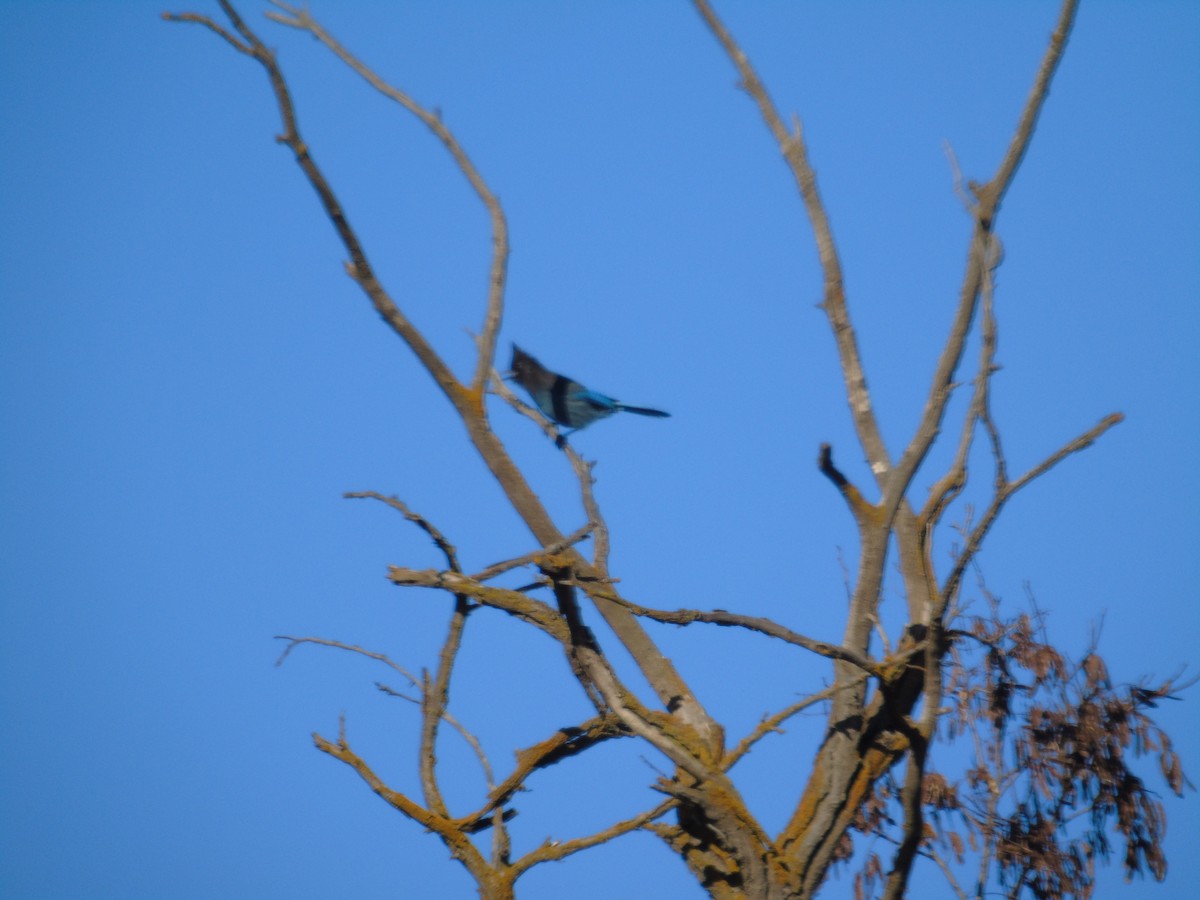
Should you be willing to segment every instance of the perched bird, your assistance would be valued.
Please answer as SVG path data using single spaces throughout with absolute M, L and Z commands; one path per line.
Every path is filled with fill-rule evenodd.
M 514 344 L 511 366 L 511 378 L 525 389 L 543 414 L 556 423 L 574 431 L 621 411 L 656 417 L 666 417 L 670 414 L 656 409 L 625 405 L 610 397 L 590 390 L 563 375 L 549 371 L 535 359 Z M 564 445 L 568 431 L 556 439 L 560 448 Z

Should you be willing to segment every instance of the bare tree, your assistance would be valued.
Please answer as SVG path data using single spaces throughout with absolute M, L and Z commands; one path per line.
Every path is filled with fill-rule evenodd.
M 1134 756 L 1156 753 L 1168 787 L 1180 794 L 1187 783 L 1168 739 L 1147 712 L 1179 686 L 1175 678 L 1153 685 L 1114 687 L 1094 646 L 1073 664 L 1045 639 L 1039 614 L 1004 615 L 993 601 L 987 615 L 968 618 L 958 607 L 964 581 L 1001 510 L 1016 493 L 1122 421 L 1111 413 L 1020 475 L 1011 476 L 990 401 L 997 335 L 992 275 L 1002 256 L 995 230 L 1001 205 L 1028 148 L 1072 27 L 1077 0 L 1066 0 L 998 171 L 985 181 L 957 185 L 973 225 L 956 306 L 916 430 L 895 458 L 883 440 L 843 287 L 841 262 L 798 118 L 784 119 L 745 54 L 706 0 L 693 4 L 732 64 L 790 170 L 812 227 L 825 280 L 822 307 L 833 333 L 858 441 L 876 480 L 872 490 L 852 483 L 836 465 L 831 446 L 821 446 L 817 466 L 842 496 L 858 530 L 859 552 L 844 635 L 839 645 L 816 640 L 770 619 L 720 610 L 651 609 L 622 597 L 609 566 L 610 532 L 594 495 L 591 465 L 567 445 L 562 459 L 573 468 L 587 520 L 572 531 L 555 522 L 488 422 L 487 396 L 495 394 L 557 438 L 555 425 L 512 395 L 494 368 L 507 287 L 508 233 L 503 207 L 441 117 L 388 83 L 336 41 L 306 10 L 275 0 L 271 21 L 312 35 L 376 90 L 420 120 L 451 155 L 491 217 L 492 249 L 489 287 L 470 378 L 455 374 L 380 281 L 357 234 L 298 129 L 292 98 L 275 55 L 226 0 L 220 0 L 229 26 L 198 13 L 168 14 L 169 20 L 200 24 L 264 67 L 283 121 L 279 141 L 291 150 L 348 253 L 347 274 L 422 364 L 465 425 L 469 439 L 534 538 L 531 552 L 470 573 L 461 566 L 455 546 L 433 523 L 395 498 L 371 492 L 346 495 L 384 502 L 428 534 L 446 560 L 440 569 L 390 568 L 394 584 L 443 592 L 453 599 L 449 628 L 433 675 L 413 676 L 381 653 L 315 637 L 287 637 L 287 652 L 304 642 L 334 646 L 376 659 L 405 677 L 421 710 L 419 799 L 390 788 L 341 732 L 333 739 L 315 735 L 317 748 L 351 767 L 386 803 L 440 838 L 488 898 L 512 897 L 517 879 L 533 868 L 643 829 L 660 837 L 713 897 L 792 898 L 815 896 L 835 864 L 852 858 L 855 831 L 888 842 L 890 854 L 867 853 L 855 882 L 858 893 L 902 897 L 918 857 L 938 865 L 959 896 L 980 896 L 997 879 L 1010 896 L 1090 896 L 1095 860 L 1107 858 L 1114 829 L 1127 871 L 1164 876 L 1162 806 L 1131 768 Z M 556 641 L 595 715 L 518 752 L 513 770 L 497 779 L 479 742 L 448 710 L 450 687 L 468 617 L 483 606 L 501 611 Z M 754 632 L 830 660 L 832 683 L 770 716 L 734 743 L 650 637 L 642 620 L 679 625 L 707 623 Z M 645 741 L 674 766 L 651 786 L 661 796 L 640 813 L 595 833 L 515 853 L 507 831 L 515 796 L 535 773 L 613 739 Z M 786 827 L 770 835 L 744 800 L 730 771 L 754 746 L 791 717 L 822 703 L 828 710 L 824 737 Z M 443 722 L 458 730 L 474 748 L 487 776 L 488 792 L 471 811 L 451 810 L 442 793 L 436 750 Z M 949 571 L 940 578 L 933 564 L 938 526 L 969 480 L 968 461 L 977 437 L 991 449 L 991 501 L 960 530 Z M 871 651 L 890 548 L 898 556 L 908 620 L 880 657 Z M 640 697 L 617 670 L 585 621 L 594 608 L 631 656 L 656 696 Z M 975 765 L 958 781 L 930 769 L 928 749 L 941 736 L 970 742 Z M 943 431 L 954 444 L 953 459 L 923 500 L 914 496 L 914 480 Z M 948 401 L 959 379 L 969 384 L 970 402 L 961 423 L 947 422 Z M 521 567 L 536 567 L 539 582 L 519 590 L 496 586 L 498 577 Z M 977 332 L 980 348 L 973 375 L 960 377 L 969 336 Z M 1081 834 L 1062 827 L 1081 816 L 1087 825 Z M 539 588 L 552 592 L 554 604 L 536 598 Z

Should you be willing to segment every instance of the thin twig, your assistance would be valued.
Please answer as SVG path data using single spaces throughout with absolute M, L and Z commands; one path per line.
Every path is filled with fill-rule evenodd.
M 671 810 L 677 803 L 673 798 L 659 803 L 656 807 L 624 820 L 591 835 L 561 842 L 548 839 L 539 846 L 513 863 L 512 867 L 517 873 L 521 873 L 540 863 L 560 860 L 572 854 L 607 842 L 638 829 Z
M 428 534 L 445 556 L 451 571 L 462 572 L 457 556 L 457 551 L 440 530 L 435 527 L 430 521 L 423 516 L 413 511 L 402 501 L 393 495 L 387 496 L 375 491 L 345 492 L 342 497 L 349 499 L 374 499 L 384 503 L 404 515 L 406 519 L 413 522 Z
M 1065 445 L 1015 480 L 1006 484 L 1002 490 L 998 490 L 980 520 L 971 531 L 965 545 L 958 555 L 954 565 L 942 588 L 942 597 L 949 598 L 954 596 L 966 566 L 974 557 L 1004 505 L 1016 492 L 1072 454 L 1083 450 L 1090 446 L 1107 431 L 1124 420 L 1123 413 L 1112 413 L 1091 429 Z
M 539 564 L 540 560 L 560 554 L 565 550 L 587 538 L 593 531 L 595 526 L 589 523 L 574 532 L 562 541 L 517 557 L 490 565 L 481 571 L 470 576 L 475 581 L 482 583 L 492 579 L 513 569 L 532 564 Z
M 288 644 L 277 659 L 275 665 L 281 665 L 294 648 L 305 643 L 340 649 L 358 654 L 387 665 L 407 680 L 411 686 L 423 693 L 423 685 L 409 670 L 391 660 L 388 656 L 348 643 L 316 637 L 300 637 L 288 635 L 277 635 L 275 639 L 287 641 Z M 443 708 L 441 718 L 459 733 L 475 754 L 480 763 L 487 784 L 490 790 L 494 780 L 493 770 L 479 739 L 452 714 Z M 379 685 L 380 688 L 392 695 L 420 705 L 422 700 L 404 695 Z
M 251 56 L 255 55 L 252 47 L 241 42 L 231 33 L 209 17 L 193 13 L 181 13 L 177 14 L 164 12 L 161 17 L 166 21 L 197 24 L 209 29 L 223 39 L 239 52 Z
M 806 697 L 763 719 L 755 728 L 739 741 L 735 747 L 727 753 L 722 761 L 722 768 L 727 771 L 731 768 L 752 749 L 755 744 L 769 734 L 779 732 L 783 722 L 811 706 L 830 698 L 839 691 L 847 688 L 846 684 L 835 684 Z M 854 676 L 861 681 L 867 679 L 865 673 Z
M 487 883 L 494 870 L 473 845 L 466 834 L 451 821 L 419 806 L 405 795 L 387 786 L 363 759 L 350 748 L 345 731 L 345 719 L 340 720 L 338 740 L 334 743 L 315 733 L 312 735 L 316 748 L 350 766 L 371 789 L 391 806 L 429 830 L 438 834 L 452 854 L 464 864 L 479 884 Z
M 940 868 L 950 887 L 954 892 L 956 897 L 960 900 L 967 900 L 967 895 L 962 889 L 954 875 L 953 871 L 945 860 L 939 855 L 935 849 L 931 847 L 927 847 L 922 850 L 921 855 L 925 856 L 933 861 Z

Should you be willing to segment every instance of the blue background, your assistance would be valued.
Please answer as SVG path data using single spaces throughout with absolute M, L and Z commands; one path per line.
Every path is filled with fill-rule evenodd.
M 448 533 L 469 570 L 534 549 L 441 396 L 341 270 L 342 249 L 276 134 L 278 120 L 263 72 L 207 32 L 158 20 L 162 3 L 6 2 L 0 3 L 0 602 L 0 893 L 13 897 L 473 897 L 473 884 L 437 841 L 381 803 L 349 770 L 311 748 L 310 730 L 333 737 L 343 711 L 353 746 L 398 790 L 416 791 L 417 709 L 378 693 L 374 679 L 405 687 L 381 666 L 337 651 L 302 647 L 278 670 L 276 633 L 316 635 L 362 644 L 414 670 L 434 665 L 448 612 L 445 597 L 388 586 L 385 564 L 435 566 L 441 560 L 420 532 L 381 505 L 340 499 L 346 489 L 396 493 Z M 789 175 L 728 62 L 687 3 L 315 3 L 314 14 L 379 73 L 443 114 L 504 203 L 514 246 L 504 332 L 551 366 L 627 402 L 670 409 L 668 421 L 618 416 L 573 441 L 593 460 L 624 594 L 649 606 L 739 609 L 836 641 L 847 609 L 838 556 L 854 562 L 854 526 L 813 462 L 823 440 L 852 480 L 870 486 L 847 413 L 809 228 Z M 1200 290 L 1200 7 L 1193 3 L 1085 3 L 1035 138 L 998 221 L 1008 256 L 998 275 L 1000 344 L 994 406 L 1015 475 L 1116 409 L 1129 420 L 1014 499 L 980 555 L 989 586 L 1014 612 L 1026 607 L 1026 583 L 1050 615 L 1050 638 L 1077 655 L 1102 622 L 1101 650 L 1119 682 L 1196 666 L 1200 618 L 1197 307 Z M 951 142 L 967 176 L 986 181 L 1002 157 L 1057 13 L 1053 4 L 725 4 L 717 6 L 784 111 L 801 115 L 844 261 L 849 300 L 884 433 L 894 457 L 913 431 L 954 304 L 970 225 L 953 193 L 942 141 Z M 241 10 L 278 51 L 298 104 L 301 126 L 393 295 L 465 378 L 482 318 L 489 253 L 487 218 L 444 151 L 413 119 L 371 91 L 309 37 L 263 22 L 259 3 Z M 451 710 L 479 735 L 502 777 L 515 751 L 587 716 L 587 704 L 549 641 L 486 609 L 471 618 Z M 723 630 L 651 628 L 733 739 L 826 678 L 828 667 L 765 639 Z M 588 833 L 657 802 L 645 788 L 664 763 L 627 740 L 537 775 L 517 803 L 515 851 Z M 635 835 L 522 878 L 522 898 L 699 896 L 683 865 L 648 835 Z M 817 713 L 763 744 L 735 771 L 750 805 L 772 831 L 784 823 L 821 729 Z M 1200 876 L 1197 799 L 1175 800 L 1148 759 L 1142 771 L 1167 796 L 1169 877 L 1163 887 L 1102 873 L 1099 896 L 1189 897 Z M 492 399 L 493 422 L 566 532 L 584 521 L 565 460 L 530 424 Z M 474 809 L 484 788 L 469 752 L 448 732 L 440 750 L 452 808 Z M 1195 690 L 1158 710 L 1194 780 L 1200 768 Z M 955 418 L 916 483 L 920 498 L 953 448 Z M 917 872 L 923 896 L 947 895 L 929 866 Z M 979 455 L 973 503 L 985 502 L 989 471 Z M 903 603 L 893 590 L 884 614 L 894 631 Z M 845 873 L 822 896 L 850 896 Z

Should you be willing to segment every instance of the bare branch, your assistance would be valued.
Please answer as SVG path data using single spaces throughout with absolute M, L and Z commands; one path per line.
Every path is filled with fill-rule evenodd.
M 289 15 L 268 11 L 267 17 L 280 24 L 310 33 L 377 91 L 397 103 L 420 120 L 446 148 L 486 209 L 491 222 L 493 248 L 486 313 L 479 341 L 479 354 L 471 389 L 479 398 L 480 406 L 489 374 L 492 370 L 498 333 L 501 325 L 509 248 L 508 228 L 502 206 L 457 139 L 438 114 L 423 107 L 405 92 L 387 83 L 329 34 L 305 9 L 276 0 L 270 1 Z
M 593 746 L 610 739 L 630 736 L 614 714 L 609 714 L 592 718 L 578 726 L 561 728 L 549 738 L 516 754 L 517 764 L 513 772 L 500 784 L 490 789 L 488 803 L 476 812 L 456 820 L 461 826 L 468 828 L 487 817 L 496 809 L 507 803 L 515 793 L 522 789 L 529 775 L 583 752 Z
M 843 496 L 853 516 L 861 528 L 875 524 L 874 520 L 878 518 L 878 510 L 863 497 L 861 493 L 843 474 L 832 461 L 832 449 L 830 444 L 822 443 L 819 449 L 818 468 L 835 486 Z
M 440 652 L 437 673 L 432 682 L 425 679 L 421 705 L 422 723 L 419 758 L 419 768 L 426 805 L 439 815 L 449 816 L 448 810 L 438 784 L 436 772 L 437 756 L 436 748 L 439 725 L 443 718 L 449 701 L 449 687 L 455 661 L 462 642 L 462 635 L 470 608 L 464 596 L 458 594 L 448 633 Z M 496 824 L 500 828 L 505 827 L 501 818 Z M 493 787 L 489 776 L 487 788 Z
M 164 12 L 161 17 L 166 21 L 198 24 L 214 32 L 239 52 L 249 56 L 254 56 L 254 50 L 250 46 L 239 41 L 234 35 L 207 16 L 191 13 L 183 13 L 177 14 Z
M 748 58 L 719 19 L 707 0 L 692 0 L 698 11 L 738 71 L 742 86 L 756 103 L 765 124 L 775 139 L 796 182 L 812 227 L 824 275 L 824 293 L 822 307 L 828 317 L 837 345 L 849 403 L 858 436 L 879 483 L 890 468 L 890 459 L 874 414 L 855 334 L 849 315 L 845 297 L 842 271 L 828 215 L 819 193 L 799 120 L 794 117 L 792 131 L 788 129 Z
M 560 860 L 572 854 L 610 841 L 616 838 L 641 828 L 670 811 L 678 802 L 668 798 L 653 808 L 628 819 L 616 823 L 608 828 L 589 836 L 561 842 L 548 840 L 541 845 L 512 864 L 513 869 L 519 874 L 540 863 Z
M 468 409 L 462 387 L 448 367 L 417 328 L 405 316 L 378 280 L 366 256 L 364 248 L 356 232 L 349 223 L 331 186 L 312 157 L 299 131 L 293 102 L 281 70 L 274 55 L 238 15 L 228 0 L 220 0 L 221 6 L 249 48 L 246 53 L 259 62 L 266 71 L 274 92 L 284 130 L 276 139 L 291 150 L 297 163 L 316 192 L 327 215 L 350 256 L 347 271 L 366 293 L 376 310 L 412 350 L 445 394 L 460 411 Z M 204 17 L 187 18 L 173 17 L 173 21 L 198 21 Z
M 1118 411 L 1107 416 L 1094 427 L 1074 440 L 1069 442 L 1043 461 L 1013 481 L 1008 486 L 1007 492 L 1011 495 L 1048 471 L 1073 453 L 1079 452 L 1089 447 L 1110 428 L 1124 421 L 1124 415 Z
M 888 521 L 902 502 L 916 473 L 940 431 L 942 419 L 955 385 L 953 380 L 959 364 L 977 305 L 978 298 L 990 255 L 991 235 L 978 223 L 968 253 L 968 259 L 955 316 L 937 364 L 921 419 L 912 439 L 905 449 L 890 478 L 881 502 Z
M 493 870 L 472 843 L 466 833 L 449 820 L 421 807 L 403 794 L 388 787 L 361 757 L 353 752 L 346 738 L 344 718 L 339 724 L 339 735 L 336 742 L 332 742 L 317 734 L 312 734 L 316 748 L 353 768 L 367 785 L 387 803 L 425 828 L 438 834 L 454 857 L 463 863 L 480 884 L 485 883 Z
M 965 210 L 973 215 L 976 204 L 974 198 L 969 195 L 965 187 L 962 173 L 956 153 L 949 141 L 943 141 L 943 149 L 952 172 L 952 186 L 955 194 L 963 204 Z
M 727 771 L 749 752 L 756 743 L 771 733 L 778 733 L 783 722 L 806 709 L 833 696 L 838 691 L 846 689 L 848 685 L 835 684 L 800 700 L 765 718 L 732 749 L 726 755 L 722 762 L 722 767 Z M 868 676 L 864 673 L 856 676 L 859 682 L 864 681 Z
M 1050 82 L 1064 51 L 1078 0 L 1064 0 L 1058 24 L 1052 36 L 1019 123 L 1003 162 L 991 182 L 982 186 L 973 186 L 980 202 L 975 210 L 976 224 L 970 247 L 956 315 L 948 338 L 938 362 L 922 418 L 912 440 L 906 448 L 887 487 L 882 505 L 889 518 L 897 508 L 938 433 L 973 316 L 980 288 L 994 258 L 995 249 L 991 233 L 1000 203 L 1031 140 L 1035 122 L 1049 92 Z
M 300 637 L 288 635 L 277 635 L 275 639 L 287 641 L 287 645 L 276 661 L 275 666 L 281 665 L 294 648 L 306 643 L 339 649 L 358 654 L 373 660 L 381 662 L 398 673 L 423 695 L 425 689 L 421 682 L 407 669 L 391 660 L 387 655 L 367 650 L 359 646 L 329 639 L 313 637 Z M 471 748 L 479 761 L 487 784 L 490 790 L 494 782 L 493 770 L 479 739 L 452 714 L 443 707 L 440 718 L 457 731 Z M 382 685 L 378 686 L 391 694 L 419 705 L 422 699 L 409 697 L 387 689 Z
M 828 658 L 848 662 L 873 675 L 880 675 L 878 662 L 847 648 L 810 638 L 795 632 L 764 617 L 754 617 L 721 610 L 705 611 L 686 609 L 667 611 L 648 608 L 614 595 L 608 595 L 610 599 L 633 612 L 635 615 L 663 623 L 683 626 L 697 622 L 728 627 L 739 627 L 781 640 Z
M 470 608 L 465 595 L 457 594 L 449 631 L 440 653 L 437 674 L 433 682 L 424 681 L 421 685 L 421 702 L 422 722 L 419 761 L 420 774 L 426 805 L 437 814 L 445 816 L 449 814 L 437 782 L 436 772 L 437 754 L 436 749 L 437 735 L 440 722 L 448 717 L 446 709 L 449 699 L 449 685 L 455 660 L 461 644 L 462 634 Z M 386 497 L 376 492 L 348 492 L 343 497 L 376 499 L 397 510 L 428 534 L 445 556 L 451 569 L 456 572 L 461 572 L 456 549 L 436 527 L 424 517 L 414 512 L 396 497 Z M 477 740 L 471 735 L 469 739 L 482 762 L 489 789 L 494 785 L 491 769 Z M 503 819 L 496 821 L 497 829 L 504 829 Z
M 969 455 L 977 425 L 982 421 L 992 439 L 997 461 L 1002 466 L 997 475 L 998 483 L 1003 483 L 1003 455 L 999 451 L 999 437 L 990 415 L 990 383 L 996 370 L 995 361 L 998 329 L 994 313 L 994 283 L 990 267 L 983 275 L 982 295 L 980 359 L 975 379 L 972 399 L 964 418 L 956 454 L 948 472 L 930 491 L 929 497 L 920 515 L 923 530 L 928 534 L 936 527 L 943 513 L 961 493 L 967 482 Z
M 974 557 L 1007 500 L 1016 492 L 1072 454 L 1083 450 L 1090 446 L 1104 433 L 1124 420 L 1124 414 L 1114 413 L 1101 420 L 1096 426 L 1065 445 L 1020 477 L 997 490 L 988 508 L 970 533 L 965 546 L 958 555 L 941 591 L 944 600 L 948 600 L 955 595 L 966 566 Z
M 410 521 L 416 524 L 429 535 L 436 545 L 443 553 L 451 570 L 457 572 L 462 572 L 457 556 L 457 550 L 448 540 L 443 533 L 423 516 L 411 510 L 405 503 L 395 496 L 387 496 L 375 491 L 363 491 L 361 492 L 345 492 L 342 497 L 349 499 L 374 499 L 384 503 L 402 514 Z
M 512 559 L 492 564 L 474 575 L 470 576 L 473 580 L 482 583 L 514 569 L 531 564 L 538 565 L 547 558 L 560 554 L 565 550 L 587 538 L 592 532 L 595 526 L 589 523 L 574 532 L 562 541 Z
M 934 848 L 930 847 L 922 851 L 922 855 L 926 856 L 936 864 L 942 872 L 948 884 L 953 891 L 957 900 L 967 900 L 967 895 L 958 883 L 957 879 L 948 864 Z
M 388 788 L 366 763 L 351 750 L 345 735 L 345 723 L 343 718 L 339 727 L 339 736 L 336 742 L 331 742 L 315 732 L 312 736 L 317 748 L 354 768 L 373 791 L 395 808 L 425 827 L 441 834 L 448 834 L 453 831 L 452 824 L 420 806 L 400 792 Z
M 420 684 L 417 678 L 407 669 L 393 661 L 385 655 L 351 644 L 329 639 L 314 637 L 300 637 L 289 635 L 276 635 L 275 639 L 289 642 L 275 662 L 277 667 L 282 665 L 293 649 L 303 644 L 311 644 L 345 650 L 383 663 L 401 675 L 414 687 L 420 689 Z
M 1022 113 L 1021 117 L 1007 152 L 991 182 L 983 188 L 987 196 L 980 198 L 993 216 L 1009 186 L 1030 144 L 1037 120 L 1048 96 L 1051 81 L 1063 56 L 1078 6 L 1078 0 L 1064 0 L 1056 26 Z
M 429 569 L 419 570 L 396 566 L 389 566 L 388 579 L 398 585 L 440 589 L 467 596 L 487 606 L 501 610 L 529 622 L 561 642 L 569 642 L 566 624 L 561 615 L 546 604 L 531 598 L 517 591 L 483 585 L 459 573 Z
M 922 805 L 922 786 L 927 756 L 928 739 L 914 729 L 909 733 L 910 745 L 904 786 L 901 792 L 900 803 L 904 813 L 903 836 L 896 850 L 893 865 L 887 880 L 883 900 L 901 900 L 906 895 L 910 873 L 924 834 L 924 821 Z

